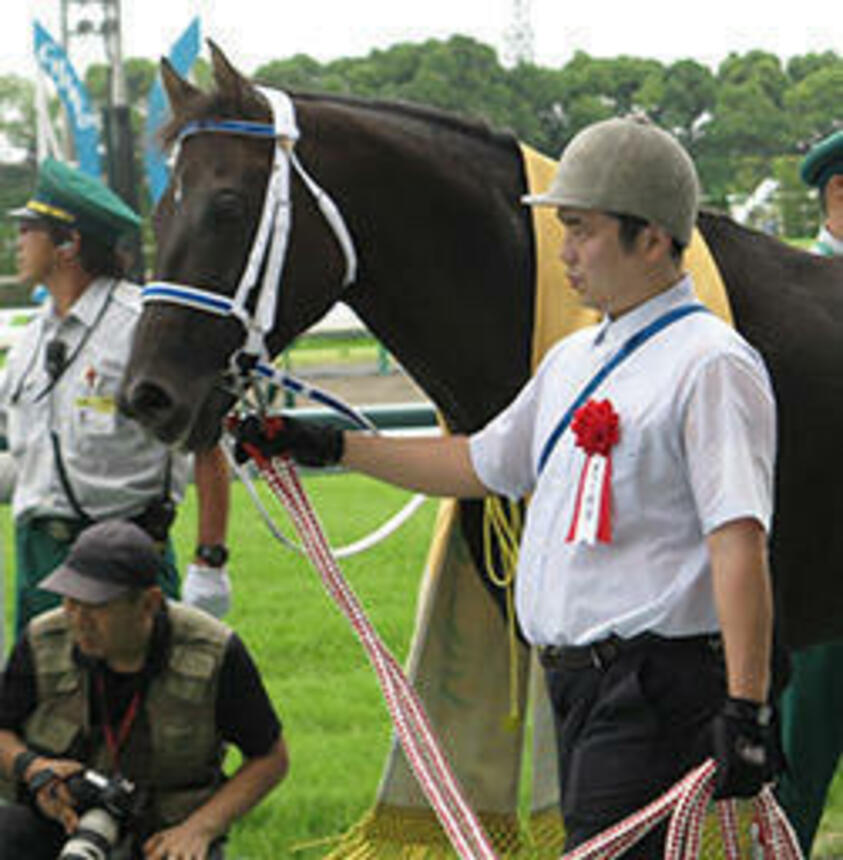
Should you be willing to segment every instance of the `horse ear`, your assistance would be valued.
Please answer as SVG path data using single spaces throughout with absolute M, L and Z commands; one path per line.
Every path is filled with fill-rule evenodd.
M 232 97 L 239 102 L 245 101 L 244 97 L 254 92 L 253 86 L 229 61 L 223 52 L 212 40 L 207 39 L 211 55 L 213 74 L 218 89 L 223 93 Z
M 162 82 L 170 104 L 172 113 L 175 116 L 179 114 L 188 102 L 201 95 L 201 91 L 179 75 L 168 59 L 163 57 L 160 62 L 160 67 Z

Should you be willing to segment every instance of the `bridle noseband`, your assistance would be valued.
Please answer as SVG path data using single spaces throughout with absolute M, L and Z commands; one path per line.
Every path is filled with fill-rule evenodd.
M 174 162 L 184 140 L 196 134 L 211 133 L 263 138 L 276 141 L 261 217 L 253 244 L 235 294 L 231 297 L 195 287 L 166 281 L 152 281 L 142 291 L 143 303 L 166 302 L 240 320 L 246 331 L 245 344 L 232 358 L 232 366 L 240 373 L 253 368 L 259 360 L 268 358 L 266 339 L 275 322 L 278 295 L 291 226 L 290 169 L 291 165 L 315 200 L 338 242 L 345 258 L 346 269 L 342 287 L 350 286 L 356 278 L 357 258 L 353 240 L 339 209 L 329 195 L 310 177 L 295 154 L 294 146 L 300 135 L 296 122 L 294 104 L 285 92 L 258 88 L 270 104 L 272 123 L 231 120 L 200 120 L 188 123 L 182 128 L 177 141 Z M 248 308 L 254 295 L 253 312 Z

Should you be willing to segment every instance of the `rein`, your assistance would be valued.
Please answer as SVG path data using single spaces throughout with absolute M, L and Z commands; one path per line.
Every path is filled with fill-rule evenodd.
M 304 549 L 320 576 L 325 588 L 348 620 L 364 648 L 375 672 L 392 719 L 396 734 L 411 768 L 459 857 L 465 860 L 495 860 L 496 856 L 483 829 L 468 804 L 444 754 L 441 750 L 423 705 L 397 661 L 381 640 L 341 572 L 317 517 L 301 485 L 292 462 L 285 456 L 266 458 L 256 449 L 248 450 L 269 486 L 283 504 L 301 539 Z
M 233 366 L 242 373 L 248 371 L 258 359 L 267 357 L 266 338 L 275 323 L 278 296 L 291 226 L 292 210 L 290 191 L 290 170 L 295 170 L 325 218 L 343 253 L 346 265 L 343 288 L 355 282 L 357 270 L 357 255 L 351 235 L 341 213 L 332 199 L 309 175 L 294 152 L 294 146 L 300 135 L 292 101 L 288 95 L 280 91 L 258 88 L 269 103 L 272 123 L 226 120 L 201 120 L 185 124 L 177 140 L 173 161 L 177 164 L 181 146 L 186 139 L 197 134 L 222 134 L 275 140 L 272 166 L 269 175 L 261 217 L 249 255 L 234 296 L 230 297 L 192 286 L 165 281 L 152 281 L 142 289 L 143 302 L 165 302 L 236 319 L 245 327 L 246 338 L 243 348 L 232 357 Z M 248 309 L 253 298 L 254 312 Z M 181 194 L 177 185 L 176 196 Z
M 562 860 L 612 860 L 622 855 L 661 822 L 669 818 L 664 854 L 665 860 L 689 860 L 700 857 L 703 824 L 714 790 L 716 765 L 712 758 L 688 773 L 657 799 L 563 856 Z M 802 860 L 803 856 L 793 829 L 777 802 L 770 786 L 766 786 L 752 800 L 755 846 L 752 855 L 760 860 Z M 734 799 L 714 801 L 722 839 L 723 855 L 728 860 L 738 860 L 742 855 L 739 839 L 737 805 Z

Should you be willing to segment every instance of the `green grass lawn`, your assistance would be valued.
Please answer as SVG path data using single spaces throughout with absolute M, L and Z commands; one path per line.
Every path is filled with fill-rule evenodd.
M 374 675 L 350 627 L 330 600 L 308 562 L 277 545 L 255 513 L 243 488 L 235 484 L 229 543 L 232 549 L 230 568 L 235 589 L 234 606 L 227 619 L 239 632 L 253 652 L 282 720 L 291 754 L 291 771 L 286 781 L 250 815 L 235 826 L 230 844 L 231 860 L 307 860 L 324 856 L 335 841 L 371 807 L 390 742 L 390 722 Z M 386 643 L 402 662 L 407 654 L 413 623 L 417 591 L 435 512 L 435 502 L 428 502 L 400 531 L 371 551 L 343 561 L 340 565 Z M 361 477 L 344 475 L 307 478 L 306 486 L 334 544 L 344 544 L 364 535 L 394 512 L 409 495 Z M 823 826 L 817 857 L 843 857 L 843 774 L 840 770 Z M 181 509 L 174 533 L 182 561 L 191 553 L 195 532 L 195 508 L 192 490 Z M 12 544 L 8 507 L 1 508 L 7 573 L 12 571 Z M 6 616 L 10 617 L 12 575 L 6 575 Z M 285 516 L 279 511 L 278 522 L 286 526 Z

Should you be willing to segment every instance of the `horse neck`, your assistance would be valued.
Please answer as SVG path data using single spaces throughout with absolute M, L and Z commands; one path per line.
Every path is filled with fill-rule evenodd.
M 333 190 L 354 237 L 360 259 L 359 281 L 343 297 L 444 413 L 453 430 L 475 430 L 509 402 L 529 375 L 533 304 L 532 238 L 528 214 L 518 202 L 524 190 L 520 158 L 515 143 L 502 145 L 500 139 L 436 125 L 435 119 L 384 112 L 362 116 L 345 106 L 345 117 L 335 116 L 336 136 L 329 135 L 332 124 L 324 114 L 319 125 L 318 158 L 324 187 Z

